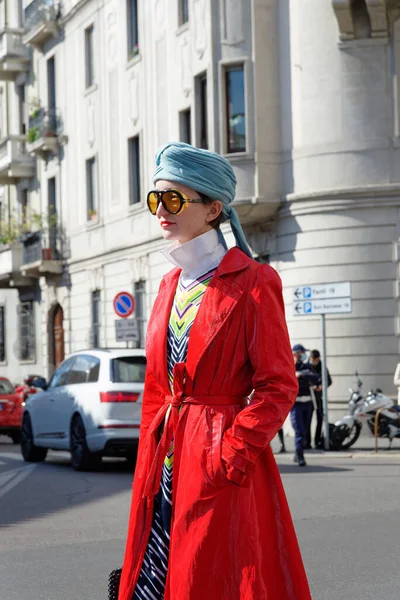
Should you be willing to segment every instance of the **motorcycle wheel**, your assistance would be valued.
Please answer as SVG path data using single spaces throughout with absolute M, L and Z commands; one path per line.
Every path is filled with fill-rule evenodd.
M 341 450 L 345 450 L 349 448 L 356 442 L 360 435 L 362 427 L 360 423 L 355 422 L 351 428 L 347 427 L 346 437 L 342 438 Z

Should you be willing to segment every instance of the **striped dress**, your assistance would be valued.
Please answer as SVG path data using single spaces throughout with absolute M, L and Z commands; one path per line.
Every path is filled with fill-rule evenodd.
M 174 452 L 174 446 L 173 441 L 164 460 L 160 489 L 155 499 L 152 526 L 140 574 L 135 589 L 132 600 L 163 600 L 168 568 L 170 529 L 172 509 L 172 483 Z M 178 362 L 185 362 L 187 353 L 190 331 L 206 289 L 215 271 L 214 268 L 185 286 L 180 278 L 170 316 L 167 343 L 168 374 L 171 391 L 173 390 L 173 367 Z

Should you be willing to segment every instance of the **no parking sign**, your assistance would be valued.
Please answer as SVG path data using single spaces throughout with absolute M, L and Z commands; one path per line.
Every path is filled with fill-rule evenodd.
M 122 318 L 126 318 L 130 316 L 134 311 L 135 302 L 133 296 L 128 292 L 120 292 L 115 296 L 113 304 L 114 306 L 114 310 L 117 315 Z

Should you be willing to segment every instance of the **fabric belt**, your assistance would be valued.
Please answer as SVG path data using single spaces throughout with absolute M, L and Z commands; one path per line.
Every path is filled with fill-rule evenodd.
M 176 363 L 174 370 L 174 395 L 165 395 L 163 404 L 154 418 L 150 426 L 147 434 L 156 447 L 153 460 L 150 455 L 151 464 L 148 473 L 143 495 L 145 497 L 150 497 L 156 495 L 159 490 L 163 465 L 165 457 L 167 453 L 175 433 L 179 416 L 179 410 L 183 405 L 188 404 L 212 406 L 225 405 L 235 405 L 244 406 L 247 399 L 247 396 L 230 396 L 226 395 L 210 396 L 197 395 L 195 396 L 185 396 L 183 392 L 183 382 L 185 370 L 185 363 Z M 164 428 L 158 444 L 156 440 L 159 429 L 164 420 Z
M 305 402 L 313 400 L 311 396 L 299 396 L 296 398 L 296 402 Z

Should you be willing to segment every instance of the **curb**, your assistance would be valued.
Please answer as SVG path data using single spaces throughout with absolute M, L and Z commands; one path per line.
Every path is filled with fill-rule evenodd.
M 366 458 L 372 458 L 370 457 L 381 458 L 400 459 L 400 451 L 382 450 L 378 451 L 378 453 L 373 450 L 357 450 L 350 452 L 337 452 L 311 451 L 305 452 L 305 456 L 307 459 L 316 459 L 320 458 L 333 459 L 343 459 Z M 292 460 L 293 451 L 287 451 L 286 454 L 274 454 L 275 458 L 279 457 L 283 459 L 288 458 Z

